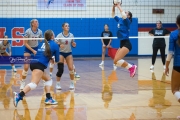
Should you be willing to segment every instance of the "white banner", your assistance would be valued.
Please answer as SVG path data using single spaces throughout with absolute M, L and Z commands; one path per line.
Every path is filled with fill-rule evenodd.
M 86 10 L 86 0 L 38 0 L 37 7 L 38 10 Z

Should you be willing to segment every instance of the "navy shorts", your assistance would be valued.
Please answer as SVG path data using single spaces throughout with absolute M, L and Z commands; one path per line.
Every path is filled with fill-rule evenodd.
M 38 69 L 44 72 L 44 71 L 47 67 L 41 63 L 39 62 L 35 63 L 31 63 L 30 66 L 31 71 L 35 70 L 33 69 Z
M 33 54 L 33 52 L 29 50 L 29 49 L 25 47 L 24 52 L 25 53 Z M 38 47 L 32 47 L 32 49 L 36 50 L 37 51 L 38 51 Z
M 132 45 L 129 39 L 125 39 L 127 40 L 121 40 L 120 43 L 120 48 L 125 47 L 129 49 L 130 52 L 132 49 Z
M 60 52 L 60 56 L 61 55 L 65 58 L 69 56 L 70 55 L 72 55 L 72 52 L 66 53 Z
M 178 72 L 180 73 L 180 66 L 173 66 L 173 69 Z

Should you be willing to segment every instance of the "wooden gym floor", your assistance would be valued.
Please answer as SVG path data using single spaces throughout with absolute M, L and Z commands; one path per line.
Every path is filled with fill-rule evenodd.
M 17 65 L 18 72 L 12 73 L 10 65 L 0 65 L 0 120 L 176 120 L 176 116 L 180 116 L 180 105 L 175 98 L 171 92 L 171 84 L 170 77 L 165 76 L 163 73 L 163 68 L 162 63 L 160 57 L 156 61 L 154 72 L 150 71 L 149 68 L 151 65 L 151 60 L 149 57 L 145 57 L 133 58 L 128 57 L 124 59 L 131 63 L 137 64 L 138 66 L 137 74 L 134 78 L 130 78 L 127 69 L 118 68 L 114 72 L 113 67 L 112 60 L 108 58 L 105 61 L 104 69 L 99 67 L 99 63 L 101 62 L 100 58 L 75 58 L 74 63 L 75 64 L 77 73 L 81 76 L 80 80 L 76 80 L 76 88 L 74 92 L 69 90 L 69 86 L 70 82 L 67 67 L 65 64 L 65 71 L 62 77 L 61 84 L 62 90 L 60 91 L 55 90 L 55 83 L 57 67 L 54 67 L 53 76 L 52 96 L 58 101 L 58 105 L 54 106 L 47 106 L 44 104 L 45 96 L 43 86 L 43 82 L 40 82 L 37 88 L 26 95 L 25 99 L 22 101 L 20 101 L 16 109 L 13 104 L 12 93 L 14 91 L 19 92 L 19 81 L 21 77 L 22 65 Z M 29 83 L 31 78 L 31 72 L 29 71 L 26 81 L 26 83 Z M 172 61 L 169 69 L 172 70 Z

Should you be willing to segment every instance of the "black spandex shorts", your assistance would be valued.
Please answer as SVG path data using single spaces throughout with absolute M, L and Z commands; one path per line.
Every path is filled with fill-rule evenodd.
M 109 44 L 110 40 L 103 40 L 104 44 L 107 46 Z
M 130 52 L 132 49 L 132 45 L 129 39 L 125 39 L 127 40 L 121 40 L 120 43 L 120 48 L 125 47 L 129 49 Z
M 173 66 L 173 69 L 178 72 L 180 73 L 180 66 Z
M 31 63 L 30 66 L 31 71 L 35 70 L 33 69 L 38 69 L 44 72 L 44 71 L 47 67 L 41 63 L 39 62 L 35 63 Z
M 69 56 L 70 55 L 72 55 L 72 52 L 66 53 L 60 52 L 60 56 L 61 55 L 65 58 Z

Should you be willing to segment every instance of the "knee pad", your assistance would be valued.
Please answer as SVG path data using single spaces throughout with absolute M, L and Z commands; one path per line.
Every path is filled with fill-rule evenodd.
M 22 74 L 23 76 L 27 76 L 28 72 L 24 70 L 23 69 Z
M 48 81 L 45 81 L 45 86 L 52 86 L 52 79 Z
M 37 86 L 36 84 L 31 82 L 31 83 L 28 84 L 28 86 L 32 89 L 30 90 L 34 90 Z
M 69 70 L 69 74 L 74 74 L 74 70 L 70 71 Z
M 56 64 L 58 65 L 58 71 L 56 75 L 57 77 L 61 77 L 64 71 L 64 63 L 60 63 Z
M 51 62 L 49 67 L 52 68 L 54 67 L 54 64 L 52 63 Z
M 116 66 L 121 67 L 124 62 L 124 60 L 122 59 L 118 61 L 117 60 Z

